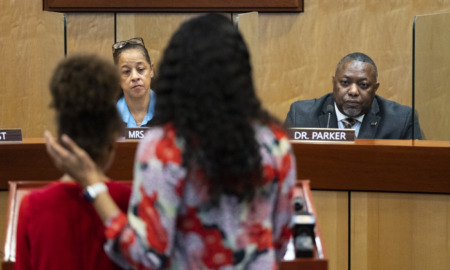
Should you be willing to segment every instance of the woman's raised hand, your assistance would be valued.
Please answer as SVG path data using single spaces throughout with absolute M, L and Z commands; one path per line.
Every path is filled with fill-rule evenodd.
M 82 149 L 70 138 L 65 134 L 61 136 L 61 144 L 55 140 L 49 131 L 45 131 L 44 135 L 47 151 L 53 160 L 56 167 L 71 177 L 84 187 L 95 183 L 101 181 L 101 172 L 99 172 L 96 165 L 88 154 Z

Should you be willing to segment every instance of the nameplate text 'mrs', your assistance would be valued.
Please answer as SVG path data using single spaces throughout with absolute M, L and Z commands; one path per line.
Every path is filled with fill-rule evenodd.
M 140 139 L 144 138 L 145 132 L 149 129 L 147 128 L 125 128 L 125 132 L 124 136 L 126 140 L 140 140 Z

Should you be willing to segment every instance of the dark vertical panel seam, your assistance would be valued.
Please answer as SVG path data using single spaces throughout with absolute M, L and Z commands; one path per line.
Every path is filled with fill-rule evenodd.
M 66 15 L 64 12 L 64 56 L 67 57 L 67 26 L 66 19 Z
M 416 139 L 415 136 L 416 136 L 415 132 L 414 132 L 416 128 L 415 125 L 415 99 L 415 28 L 416 18 L 418 17 L 415 17 L 413 21 L 412 48 L 412 120 L 411 118 L 412 124 L 412 139 Z
M 118 42 L 117 41 L 117 12 L 114 12 L 114 43 Z

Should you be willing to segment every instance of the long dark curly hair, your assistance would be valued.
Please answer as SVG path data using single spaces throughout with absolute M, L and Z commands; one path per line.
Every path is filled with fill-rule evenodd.
M 153 84 L 158 96 L 155 107 L 155 124 L 160 125 L 172 123 L 178 136 L 185 142 L 183 157 L 184 166 L 188 168 L 194 163 L 199 165 L 209 182 L 210 195 L 214 198 L 223 193 L 231 193 L 245 199 L 253 197 L 254 187 L 262 182 L 263 174 L 260 150 L 252 125 L 256 123 L 266 124 L 276 120 L 263 109 L 255 93 L 248 49 L 241 35 L 230 20 L 219 14 L 207 14 L 184 23 L 172 37 L 164 53 L 159 69 L 159 75 Z
M 50 81 L 50 90 L 52 98 L 51 106 L 55 108 L 56 112 L 56 119 L 59 135 L 66 134 L 74 140 L 79 146 L 85 150 L 98 165 L 105 161 L 105 150 L 110 150 L 115 142 L 116 138 L 123 129 L 123 123 L 116 107 L 116 98 L 120 91 L 119 75 L 117 69 L 113 64 L 94 55 L 74 55 L 60 62 L 56 68 Z

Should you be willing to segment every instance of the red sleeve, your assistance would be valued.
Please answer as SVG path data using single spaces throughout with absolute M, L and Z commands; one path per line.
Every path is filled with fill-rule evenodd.
M 128 211 L 128 206 L 131 194 L 131 187 L 127 185 L 120 183 L 115 182 L 113 181 L 109 181 L 111 182 L 107 182 L 108 189 L 111 196 L 121 211 L 125 213 Z
M 28 211 L 29 199 L 29 195 L 26 195 L 22 200 L 20 204 L 20 208 L 19 213 L 17 224 L 16 245 L 16 261 L 14 265 L 14 269 L 17 270 L 21 269 L 25 270 L 27 269 L 31 269 L 30 246 L 27 229 L 29 221 L 28 219 L 29 215 Z

